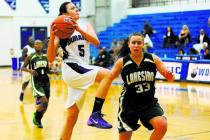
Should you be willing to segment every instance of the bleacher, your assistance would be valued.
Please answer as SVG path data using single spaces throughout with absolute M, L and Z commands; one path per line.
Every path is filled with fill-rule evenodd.
M 157 33 L 153 35 L 152 35 L 151 39 L 153 43 L 154 47 L 152 50 L 153 52 L 161 57 L 167 56 L 168 57 L 174 58 L 177 53 L 178 52 L 176 48 L 164 49 L 162 48 L 163 42 L 163 35 L 165 35 L 166 30 L 167 26 L 171 26 L 172 27 L 175 34 L 176 35 L 178 35 L 182 27 L 182 25 L 187 24 L 190 30 L 193 42 L 191 43 L 195 43 L 196 39 L 199 34 L 200 29 L 203 28 L 209 36 L 210 31 L 210 27 L 208 27 L 208 19 L 210 15 L 210 10 L 200 10 L 196 11 L 192 11 L 176 12 L 165 13 L 136 15 L 129 15 L 118 23 L 116 23 L 112 26 L 111 27 L 107 27 L 105 31 L 98 32 L 98 36 L 101 42 L 100 46 L 106 46 L 108 50 L 109 50 L 112 40 L 116 38 L 120 40 L 123 38 L 127 38 L 130 33 L 135 32 L 142 32 L 145 21 L 147 21 L 151 24 L 153 28 Z M 97 55 L 97 50 L 91 47 L 91 53 L 92 57 Z M 185 52 L 189 50 L 188 49 L 193 44 L 187 46 L 190 46 L 186 48 Z

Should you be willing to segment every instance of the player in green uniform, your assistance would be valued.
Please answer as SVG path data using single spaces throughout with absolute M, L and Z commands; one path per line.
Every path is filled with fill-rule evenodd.
M 41 121 L 42 118 L 47 109 L 50 95 L 50 85 L 49 78 L 47 73 L 49 72 L 47 57 L 41 51 L 43 47 L 43 42 L 39 40 L 36 40 L 34 43 L 35 53 L 30 54 L 25 60 L 22 69 L 23 71 L 28 72 L 31 74 L 31 80 L 33 91 L 33 96 L 35 97 L 36 101 L 36 112 L 34 112 L 33 123 L 39 128 L 43 128 Z M 30 65 L 30 69 L 28 68 L 27 67 L 28 63 Z

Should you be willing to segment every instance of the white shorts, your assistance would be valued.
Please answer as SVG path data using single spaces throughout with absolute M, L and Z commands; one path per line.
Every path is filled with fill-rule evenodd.
M 65 106 L 65 108 L 69 108 L 70 107 L 76 103 L 78 108 L 79 108 L 80 111 L 84 103 L 85 96 L 84 92 L 85 94 L 85 90 L 81 89 L 78 89 L 72 88 L 68 86 L 68 94 Z
M 94 84 L 95 80 L 96 77 L 98 72 L 101 68 L 101 67 L 84 64 L 71 63 L 63 62 L 62 65 L 62 77 L 68 87 L 68 98 L 66 104 L 66 108 L 70 107 L 71 106 L 75 103 L 76 103 L 82 98 L 85 91 L 87 89 L 93 84 Z
M 201 50 L 204 50 L 204 45 L 202 44 L 194 44 L 193 47 L 199 54 Z

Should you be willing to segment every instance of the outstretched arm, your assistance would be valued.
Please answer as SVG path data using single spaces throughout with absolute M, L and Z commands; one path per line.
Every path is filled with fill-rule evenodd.
M 76 30 L 82 34 L 87 40 L 95 46 L 97 47 L 100 43 L 100 42 L 91 24 L 87 24 L 87 28 L 88 28 L 87 32 L 86 32 L 83 30 L 78 26 L 77 25 Z
M 47 57 L 49 62 L 52 63 L 55 59 L 57 52 L 60 39 L 56 36 L 54 35 L 53 31 L 50 31 L 50 38 L 47 51 Z
M 160 73 L 162 75 L 169 81 L 174 81 L 174 76 L 172 72 L 168 70 L 164 63 L 163 63 L 159 57 L 153 54 L 154 55 L 152 55 L 157 68 L 157 69 Z

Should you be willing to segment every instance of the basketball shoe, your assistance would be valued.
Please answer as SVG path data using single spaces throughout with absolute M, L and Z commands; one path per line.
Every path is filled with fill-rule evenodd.
M 103 114 L 99 111 L 92 113 L 87 122 L 87 125 L 90 126 L 91 126 L 103 129 L 108 129 L 112 128 L 112 125 L 110 124 L 102 118 L 104 115 L 105 114 Z
M 24 97 L 24 93 L 22 92 L 21 91 L 19 98 L 19 99 L 22 103 Z
M 36 112 L 34 112 L 33 117 L 33 121 L 34 125 L 35 125 L 39 128 L 43 128 L 43 126 L 41 122 L 41 119 L 37 119 Z

